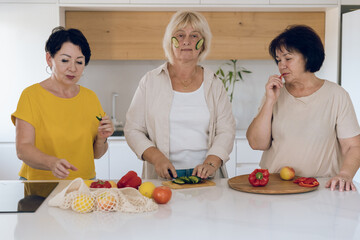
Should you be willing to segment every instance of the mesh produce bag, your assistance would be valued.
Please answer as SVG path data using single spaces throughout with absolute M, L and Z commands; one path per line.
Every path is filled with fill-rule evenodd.
M 137 190 L 133 188 L 122 188 L 120 189 L 114 188 L 89 189 L 81 178 L 77 178 L 70 183 L 66 188 L 49 200 L 48 205 L 66 209 L 72 208 L 71 209 L 80 213 L 86 213 L 94 211 L 105 211 L 103 212 L 115 211 L 131 213 L 148 212 L 153 211 L 158 209 L 158 205 L 151 199 L 144 196 Z

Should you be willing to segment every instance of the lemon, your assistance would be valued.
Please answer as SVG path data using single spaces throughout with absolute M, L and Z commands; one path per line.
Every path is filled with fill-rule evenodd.
M 74 211 L 82 213 L 86 213 L 92 211 L 94 206 L 94 200 L 90 195 L 86 194 L 79 194 L 78 197 L 77 195 L 73 201 L 71 206 Z
M 109 180 L 110 185 L 111 183 L 112 188 L 117 188 L 117 184 L 113 181 Z
M 155 188 L 155 185 L 151 182 L 143 182 L 139 187 L 139 191 L 142 195 L 147 197 L 150 198 L 152 197 L 152 194 Z

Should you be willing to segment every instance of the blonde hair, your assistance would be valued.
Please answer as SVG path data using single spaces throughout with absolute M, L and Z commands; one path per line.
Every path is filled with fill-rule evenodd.
M 194 30 L 198 31 L 202 35 L 204 39 L 203 49 L 200 52 L 199 57 L 199 61 L 204 60 L 210 50 L 210 47 L 212 35 L 207 21 L 204 16 L 197 12 L 191 11 L 177 11 L 172 17 L 166 29 L 163 40 L 163 48 L 165 52 L 165 55 L 171 64 L 173 64 L 174 58 L 171 39 L 176 31 L 185 27 L 190 24 Z

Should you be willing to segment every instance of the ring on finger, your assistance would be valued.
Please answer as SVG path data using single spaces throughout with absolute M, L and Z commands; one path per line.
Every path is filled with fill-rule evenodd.
M 341 179 L 342 182 L 345 182 L 345 179 Z

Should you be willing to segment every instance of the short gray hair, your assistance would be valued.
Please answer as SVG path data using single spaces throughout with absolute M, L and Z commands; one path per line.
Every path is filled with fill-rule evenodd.
M 212 37 L 211 31 L 207 21 L 203 15 L 197 12 L 191 11 L 177 11 L 172 17 L 166 29 L 163 40 L 163 50 L 164 48 L 166 58 L 168 59 L 170 63 L 173 63 L 174 57 L 171 39 L 176 31 L 185 27 L 189 24 L 197 31 L 203 36 L 204 40 L 203 49 L 199 55 L 199 61 L 204 60 L 210 50 L 210 46 Z

